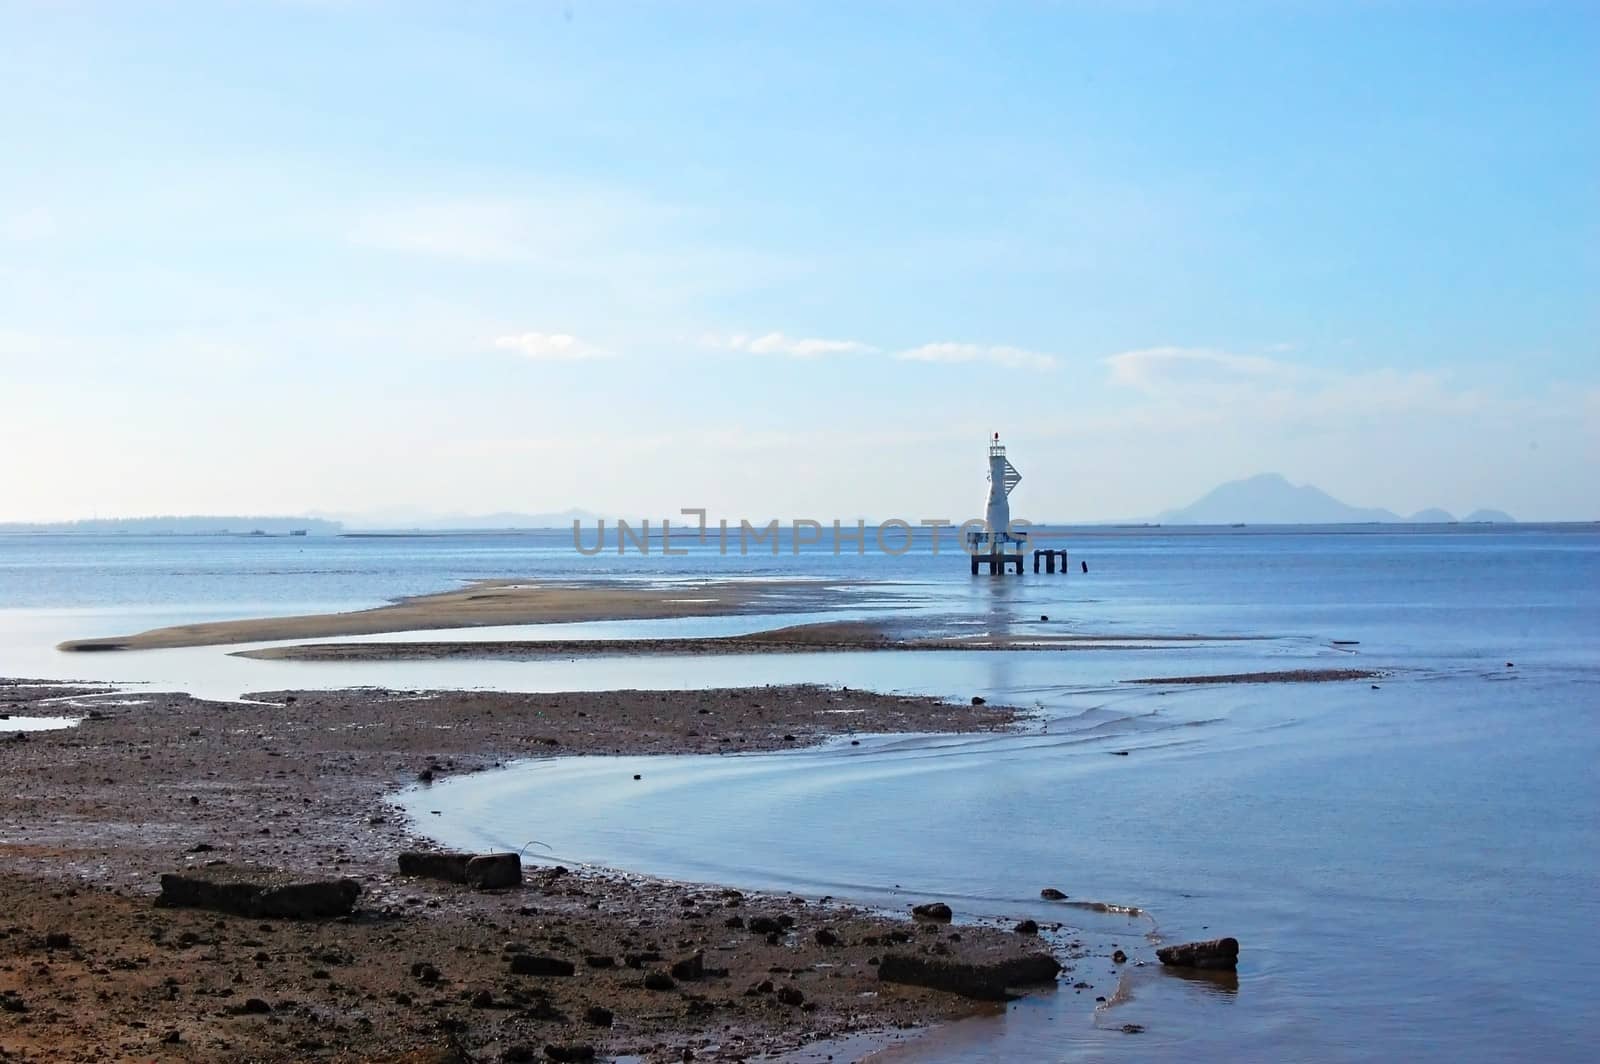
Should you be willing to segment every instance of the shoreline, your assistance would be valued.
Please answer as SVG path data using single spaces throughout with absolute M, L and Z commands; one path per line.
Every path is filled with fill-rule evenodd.
M 268 692 L 242 704 L 212 703 L 174 694 L 140 695 L 143 704 L 96 709 L 76 727 L 0 739 L 0 766 L 22 785 L 0 797 L 0 899 L 13 926 L 0 936 L 0 994 L 21 1007 L 0 1014 L 6 1049 L 25 1061 L 118 1046 L 111 1059 L 302 1059 L 309 1054 L 412 1062 L 499 1058 L 507 1052 L 583 1043 L 604 1054 L 633 1052 L 648 1060 L 736 1059 L 875 1030 L 919 1027 L 995 1009 L 954 995 L 877 981 L 873 961 L 888 948 L 931 950 L 954 958 L 1039 953 L 1046 943 L 993 926 L 927 924 L 795 896 L 752 895 L 595 869 L 556 871 L 531 865 L 522 889 L 491 894 L 398 875 L 394 856 L 423 845 L 390 804 L 394 793 L 418 780 L 487 770 L 513 759 L 584 753 L 702 753 L 786 749 L 838 735 L 842 712 L 859 732 L 983 731 L 1015 727 L 1016 710 L 816 687 L 785 687 L 696 692 L 643 691 L 532 695 L 484 692 Z M 152 906 L 156 875 L 219 861 L 359 880 L 362 891 L 356 915 L 328 922 L 247 920 Z M 661 992 L 644 989 L 623 954 L 656 952 L 668 960 L 694 950 L 729 974 Z M 544 980 L 507 976 L 506 958 L 519 950 L 617 958 L 618 966 Z M 63 689 L 0 682 L 0 709 L 24 717 Z M 728 916 L 792 914 L 796 932 L 774 941 L 726 927 Z M 806 1007 L 788 1007 L 749 987 L 774 981 L 795 987 Z M 614 1026 L 584 1023 L 592 1005 L 611 1010 Z M 410 973 L 424 961 L 441 975 L 424 986 Z M 244 1001 L 264 1002 L 267 1011 L 239 1011 Z

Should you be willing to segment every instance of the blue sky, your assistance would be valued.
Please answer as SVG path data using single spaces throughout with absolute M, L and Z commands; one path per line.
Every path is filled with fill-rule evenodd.
M 1502 507 L 1525 519 L 1600 518 L 1600 9 L 1586 4 L 742 4 L 0 3 L 0 387 L 0 520 L 162 512 L 586 509 L 645 516 L 701 505 L 735 516 L 965 518 L 981 507 L 986 433 L 1002 431 L 1025 478 L 1013 500 L 1019 517 L 1085 520 L 1147 516 L 1239 476 L 1275 470 L 1356 503 L 1394 509 Z

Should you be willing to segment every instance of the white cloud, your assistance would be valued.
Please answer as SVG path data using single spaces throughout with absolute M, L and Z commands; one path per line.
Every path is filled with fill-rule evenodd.
M 703 346 L 723 350 L 737 351 L 761 355 L 779 354 L 797 358 L 812 358 L 843 354 L 871 353 L 877 350 L 874 346 L 859 341 L 816 338 L 794 338 L 779 332 L 773 332 L 760 335 L 735 334 L 728 337 L 708 336 L 703 339 Z
M 1045 371 L 1055 369 L 1058 363 L 1054 356 L 1010 346 L 942 342 L 926 344 L 897 353 L 895 358 L 906 361 L 946 363 L 990 362 L 1007 367 Z
M 1265 377 L 1283 375 L 1293 371 L 1287 364 L 1259 356 L 1238 355 L 1212 349 L 1165 346 L 1126 351 L 1108 357 L 1104 361 L 1110 368 L 1112 382 L 1149 391 L 1161 390 L 1169 385 L 1189 383 L 1197 379 L 1213 380 L 1225 377 Z
M 531 360 L 544 361 L 576 361 L 606 357 L 608 353 L 569 334 L 559 333 L 526 332 L 498 337 L 493 342 L 493 346 L 499 349 L 512 351 Z

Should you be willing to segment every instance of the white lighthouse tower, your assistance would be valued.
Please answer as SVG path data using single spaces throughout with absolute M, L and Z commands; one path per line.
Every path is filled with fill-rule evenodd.
M 989 442 L 989 488 L 985 511 L 985 530 L 968 534 L 967 547 L 973 574 L 977 573 L 981 564 L 987 563 L 992 574 L 1002 574 L 1008 565 L 1014 565 L 1018 574 L 1022 572 L 1023 551 L 1027 541 L 1025 536 L 1010 532 L 1011 518 L 1008 497 L 1022 477 L 1006 456 L 1006 451 L 996 432 Z
M 1006 457 L 1006 449 L 999 441 L 999 433 L 994 433 L 989 448 L 989 488 L 985 516 L 989 533 L 998 544 L 1013 538 L 1009 535 L 1010 517 L 1008 496 L 1021 479 L 1021 475 Z

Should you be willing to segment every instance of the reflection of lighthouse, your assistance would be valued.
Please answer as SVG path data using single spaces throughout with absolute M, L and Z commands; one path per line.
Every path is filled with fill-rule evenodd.
M 999 441 L 999 433 L 994 433 L 989 446 L 989 490 L 985 513 L 985 531 L 968 533 L 967 548 L 971 558 L 971 571 L 976 574 L 982 561 L 987 560 L 992 574 L 1003 573 L 1007 564 L 1014 563 L 1018 573 L 1022 573 L 1022 551 L 1026 542 L 1025 536 L 1014 534 L 1010 531 L 1011 520 L 1008 496 L 1021 479 L 1020 474 L 1007 458 L 1005 447 Z

